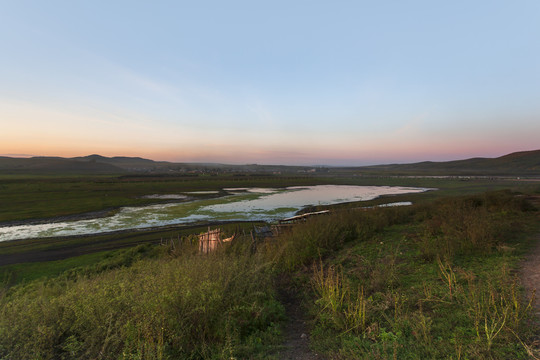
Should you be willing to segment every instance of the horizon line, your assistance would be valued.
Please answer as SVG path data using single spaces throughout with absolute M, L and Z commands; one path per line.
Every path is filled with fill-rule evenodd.
M 220 165 L 243 166 L 276 166 L 299 167 L 322 167 L 329 168 L 352 167 L 362 167 L 406 164 L 412 164 L 426 162 L 448 162 L 480 158 L 487 159 L 494 159 L 513 154 L 529 152 L 540 151 L 540 149 L 534 149 L 532 150 L 524 150 L 516 151 L 493 157 L 475 156 L 464 158 L 459 158 L 451 160 L 424 160 L 404 162 L 395 161 L 391 162 L 372 163 L 364 165 L 352 164 L 354 163 L 347 164 L 333 165 L 321 163 L 317 164 L 309 163 L 301 164 L 260 163 L 249 162 L 241 163 L 230 163 L 210 160 L 208 161 L 181 161 L 157 160 L 149 157 L 120 155 L 106 156 L 95 153 L 87 155 L 83 155 L 68 157 L 64 156 L 52 155 L 10 154 L 0 154 L 0 157 L 17 158 L 21 159 L 42 158 L 53 158 L 68 159 L 83 158 L 93 156 L 99 156 L 105 158 L 135 158 L 157 162 L 165 162 L 173 164 L 207 164 Z

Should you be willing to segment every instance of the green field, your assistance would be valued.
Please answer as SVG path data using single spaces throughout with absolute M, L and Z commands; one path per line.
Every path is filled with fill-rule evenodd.
M 97 211 L 111 211 L 122 206 L 132 206 L 152 204 L 160 201 L 140 197 L 155 194 L 176 194 L 184 192 L 207 190 L 219 190 L 225 187 L 246 187 L 250 186 L 265 187 L 278 187 L 298 185 L 313 185 L 327 183 L 331 180 L 311 177 L 249 176 L 219 176 L 177 177 L 125 177 L 113 176 L 91 177 L 69 177 L 53 176 L 47 177 L 25 176 L 21 177 L 13 176 L 2 176 L 0 180 L 0 222 L 51 218 Z
M 220 190 L 227 187 L 282 187 L 298 185 L 329 184 L 403 186 L 432 188 L 437 190 L 421 193 L 396 195 L 367 201 L 316 207 L 310 210 L 333 209 L 343 209 L 375 205 L 389 202 L 410 201 L 414 203 L 428 202 L 441 197 L 472 194 L 503 189 L 510 189 L 514 191 L 533 192 L 540 187 L 539 183 L 532 181 L 526 182 L 513 179 L 466 179 L 389 177 L 385 176 L 374 177 L 340 176 L 277 176 L 273 175 L 253 176 L 227 176 L 199 176 L 195 177 L 159 176 L 154 177 L 142 176 L 104 176 L 88 178 L 83 177 L 39 176 L 4 176 L 0 178 L 0 221 L 23 221 L 31 219 L 49 219 L 61 216 L 75 216 L 94 211 L 107 210 L 111 212 L 121 206 L 145 205 L 161 201 L 154 199 L 141 199 L 142 196 L 152 194 L 176 194 L 184 192 L 207 190 Z M 182 236 L 203 231 L 208 226 L 173 226 L 159 230 L 153 229 L 97 235 L 23 240 L 0 242 L 0 265 L 25 262 L 25 257 L 34 262 L 49 259 L 59 260 L 83 254 L 99 252 L 146 243 L 156 243 L 161 239 Z M 252 225 L 246 224 L 238 224 L 244 229 Z M 232 229 L 239 225 L 231 224 L 226 227 Z M 216 195 L 196 195 L 202 198 Z
M 461 194 L 506 188 L 530 188 L 535 186 L 535 182 L 527 182 L 505 179 L 473 179 L 469 180 L 449 179 L 386 177 L 317 176 L 281 176 L 277 175 L 247 176 L 224 175 L 218 176 L 203 175 L 195 177 L 173 177 L 111 176 L 91 177 L 33 176 L 13 176 L 0 176 L 0 222 L 53 218 L 97 211 L 113 211 L 119 207 L 153 204 L 160 201 L 153 199 L 145 199 L 141 196 L 156 194 L 176 194 L 184 192 L 207 190 L 220 190 L 227 187 L 280 187 L 302 185 L 333 184 L 405 186 L 427 187 L 440 189 L 439 194 L 418 195 L 418 198 L 430 198 L 441 195 Z
M 415 206 L 361 210 L 353 208 L 389 202 L 389 198 L 331 206 L 341 211 L 294 226 L 292 231 L 254 246 L 249 235 L 252 223 L 221 224 L 227 234 L 243 234 L 230 246 L 210 256 L 198 256 L 193 236 L 208 227 L 179 227 L 76 237 L 12 241 L 0 243 L 0 259 L 21 258 L 22 263 L 0 266 L 0 359 L 68 359 L 72 358 L 205 359 L 280 359 L 286 350 L 282 345 L 287 335 L 287 310 L 281 294 L 285 288 L 297 294 L 307 323 L 311 349 L 331 359 L 406 359 L 429 358 L 454 359 L 527 359 L 540 330 L 530 326 L 531 309 L 523 296 L 516 270 L 540 228 L 536 200 L 540 192 L 539 183 L 500 179 L 454 179 L 332 176 L 320 177 L 244 177 L 222 176 L 197 179 L 100 177 L 96 178 L 2 178 L 1 199 L 22 197 L 12 205 L 17 220 L 75 214 L 149 201 L 138 198 L 143 195 L 219 189 L 223 187 L 272 187 L 311 184 L 393 185 L 438 188 L 425 193 L 392 196 L 390 201 L 412 201 Z M 39 262 L 39 255 L 60 255 L 60 260 Z M 158 245 L 162 239 L 176 239 L 177 247 Z M 108 198 L 111 193 L 116 205 L 99 203 L 98 198 Z M 64 207 L 64 191 L 74 200 L 71 207 Z M 30 193 L 42 197 L 33 210 Z M 54 212 L 47 214 L 47 203 Z

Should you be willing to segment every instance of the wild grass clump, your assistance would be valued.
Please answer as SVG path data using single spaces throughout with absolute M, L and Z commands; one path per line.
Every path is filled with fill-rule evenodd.
M 482 195 L 441 200 L 431 207 L 423 226 L 424 231 L 420 238 L 422 254 L 428 259 L 435 259 L 439 257 L 450 258 L 459 254 L 490 251 L 503 241 L 519 224 L 516 220 L 516 214 L 534 209 L 523 197 L 517 197 L 506 191 L 487 193 Z
M 313 333 L 315 347 L 318 351 L 327 352 L 333 358 L 339 359 L 404 358 L 464 358 L 489 359 L 526 358 L 527 350 L 523 345 L 530 335 L 527 320 L 530 315 L 532 298 L 523 303 L 516 280 L 507 274 L 498 273 L 488 280 L 475 276 L 472 271 L 459 270 L 447 263 L 441 263 L 439 271 L 439 278 L 430 272 L 422 274 L 424 289 L 418 289 L 415 284 L 404 284 L 393 289 L 371 292 L 361 287 L 360 291 L 354 292 L 353 277 L 344 275 L 348 269 L 337 269 L 327 266 L 323 271 L 323 265 L 314 268 L 312 282 L 314 290 L 311 310 L 314 315 Z M 407 277 L 401 274 L 401 281 L 405 282 Z
M 331 215 L 308 219 L 305 223 L 297 224 L 289 231 L 281 235 L 274 241 L 267 244 L 262 251 L 273 264 L 278 271 L 291 271 L 310 264 L 315 260 L 341 248 L 344 244 L 353 240 L 362 241 L 370 238 L 375 234 L 390 225 L 410 221 L 411 210 L 404 208 L 390 208 L 382 209 L 376 208 L 374 209 L 341 211 Z
M 355 237 L 355 225 L 345 218 L 339 218 L 335 215 L 322 218 L 311 219 L 305 223 L 296 225 L 291 231 L 287 232 L 274 241 L 267 244 L 262 250 L 278 270 L 292 270 L 301 265 L 309 263 L 314 259 L 340 247 L 345 242 Z
M 334 359 L 381 359 L 456 358 L 492 359 L 527 358 L 532 335 L 528 322 L 531 315 L 532 299 L 523 300 L 518 279 L 511 270 L 519 260 L 517 248 L 524 248 L 516 235 L 524 236 L 526 225 L 535 221 L 530 207 L 512 199 L 514 195 L 504 192 L 464 198 L 454 198 L 410 208 L 405 217 L 387 221 L 382 228 L 375 226 L 368 236 L 351 241 L 313 265 L 309 275 L 311 287 L 307 295 L 306 304 L 312 316 L 312 338 L 314 348 Z M 430 256 L 426 256 L 426 244 L 422 240 L 427 228 L 432 230 L 435 219 L 439 236 L 433 238 Z
M 3 299 L 0 305 L 0 358 L 7 359 L 175 359 L 228 358 L 238 356 L 249 344 L 258 345 L 269 333 L 274 333 L 284 313 L 282 306 L 276 301 L 270 275 L 265 266 L 251 256 L 231 257 L 222 254 L 207 256 L 185 256 L 171 259 L 147 260 L 138 261 L 131 266 L 112 270 L 93 276 L 59 282 L 44 282 L 28 287 L 21 287 Z
M 477 342 L 485 352 L 489 353 L 496 341 L 504 343 L 515 340 L 516 335 L 522 332 L 524 324 L 523 320 L 528 317 L 532 308 L 533 297 L 528 299 L 524 302 L 518 288 L 518 279 L 509 275 L 504 263 L 497 272 L 487 279 L 478 278 L 470 271 L 461 270 L 457 274 L 450 262 L 437 259 L 441 279 L 447 284 L 448 292 L 440 301 L 449 301 L 453 302 L 466 313 L 474 328 Z
M 364 289 L 353 289 L 344 277 L 341 271 L 332 267 L 325 269 L 322 262 L 318 265 L 314 265 L 313 269 L 312 284 L 316 297 L 315 306 L 317 310 L 316 317 L 318 322 L 323 323 L 322 326 L 330 327 L 335 330 L 343 334 L 350 332 L 357 333 L 365 330 L 367 313 L 368 300 L 364 295 Z
M 299 292 L 310 318 L 310 346 L 332 359 L 512 359 L 527 358 L 533 334 L 527 324 L 530 317 L 532 299 L 523 300 L 519 282 L 513 272 L 525 247 L 524 234 L 537 223 L 537 215 L 523 197 L 506 191 L 482 195 L 444 199 L 431 203 L 399 208 L 355 209 L 310 219 L 275 238 L 253 243 L 250 236 L 236 240 L 214 253 L 204 256 L 198 254 L 197 237 L 192 236 L 157 247 L 146 246 L 112 254 L 93 266 L 76 268 L 57 277 L 9 287 L 10 278 L 0 279 L 0 359 L 197 359 L 268 358 L 280 338 L 280 327 L 285 311 L 276 298 L 280 277 L 287 277 Z

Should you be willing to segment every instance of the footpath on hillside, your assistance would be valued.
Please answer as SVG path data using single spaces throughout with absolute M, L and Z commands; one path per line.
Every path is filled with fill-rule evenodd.
M 307 324 L 307 319 L 301 305 L 301 302 L 295 290 L 290 284 L 290 280 L 285 278 L 279 279 L 279 297 L 281 302 L 285 308 L 288 321 L 284 331 L 285 342 L 283 350 L 279 352 L 279 360 L 325 360 L 324 357 L 310 350 L 309 345 L 309 330 Z
M 285 308 L 288 322 L 284 330 L 285 340 L 283 350 L 279 352 L 279 359 L 290 360 L 324 360 L 325 357 L 310 350 L 309 345 L 310 338 L 306 315 L 302 309 L 301 302 L 296 293 L 295 289 L 291 286 L 290 279 L 281 278 L 278 285 L 280 299 Z M 536 328 L 536 338 L 532 339 L 532 343 L 526 345 L 532 358 L 536 359 L 540 359 L 540 232 L 535 235 L 535 245 L 530 253 L 523 261 L 521 265 L 520 274 L 521 280 L 526 292 L 526 299 L 530 299 L 534 296 L 532 305 L 534 317 L 532 325 Z M 540 210 L 540 195 L 530 199 L 536 207 Z M 538 219 L 540 222 L 540 213 Z
M 537 329 L 536 333 L 537 333 L 536 337 L 530 346 L 535 350 L 536 354 L 531 354 L 534 358 L 538 358 L 540 350 L 540 232 L 535 235 L 535 245 L 530 253 L 524 260 L 521 265 L 520 274 L 522 284 L 525 289 L 526 299 L 530 299 L 534 296 L 532 304 L 534 317 L 532 325 Z M 536 196 L 530 200 L 540 210 L 540 196 Z

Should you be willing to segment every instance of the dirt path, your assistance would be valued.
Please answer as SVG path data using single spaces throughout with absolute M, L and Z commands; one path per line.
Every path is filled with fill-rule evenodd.
M 534 312 L 536 315 L 536 325 L 540 326 L 540 234 L 536 234 L 537 244 L 531 253 L 526 258 L 522 264 L 521 271 L 521 280 L 526 292 L 527 299 L 530 299 L 534 292 L 536 292 L 535 297 L 533 302 Z
M 281 279 L 279 286 L 279 293 L 280 299 L 286 310 L 286 314 L 288 318 L 288 322 L 284 331 L 285 338 L 284 349 L 278 355 L 279 360 L 324 360 L 324 357 L 311 351 L 309 347 L 309 330 L 306 321 L 306 317 L 304 313 L 298 297 L 293 287 L 291 287 L 288 279 Z
M 535 315 L 536 313 L 536 324 L 540 326 L 540 233 L 536 235 L 536 245 L 522 263 L 520 274 L 523 285 L 526 291 L 526 295 L 529 300 L 535 291 L 536 292 L 533 304 Z M 540 209 L 540 196 L 535 196 L 528 199 L 530 201 L 538 208 Z M 539 220 L 540 222 L 540 215 Z
M 535 245 L 532 250 L 523 261 L 520 271 L 521 282 L 525 289 L 526 298 L 527 300 L 534 296 L 533 303 L 532 302 L 534 316 L 530 324 L 531 327 L 535 328 L 535 336 L 530 340 L 529 351 L 532 358 L 537 359 L 540 353 L 540 233 L 535 235 Z M 538 196 L 528 199 L 540 210 L 540 197 Z

